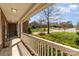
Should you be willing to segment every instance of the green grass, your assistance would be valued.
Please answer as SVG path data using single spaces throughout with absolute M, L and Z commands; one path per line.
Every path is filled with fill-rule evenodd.
M 30 30 L 33 32 L 43 32 L 44 30 L 45 29 L 45 31 L 47 31 L 47 27 L 45 28 L 40 28 L 32 29 Z M 59 30 L 63 30 L 63 28 L 51 28 L 49 29 Z
M 35 35 L 37 36 L 51 41 L 63 44 L 68 46 L 72 46 L 71 47 L 79 49 L 79 48 L 78 44 L 77 46 L 75 42 L 77 37 L 79 37 L 75 32 L 54 32 L 54 33 L 42 35 Z
M 32 32 L 43 32 L 44 30 L 45 29 L 46 32 L 47 30 L 47 28 L 36 28 L 37 29 L 31 29 Z

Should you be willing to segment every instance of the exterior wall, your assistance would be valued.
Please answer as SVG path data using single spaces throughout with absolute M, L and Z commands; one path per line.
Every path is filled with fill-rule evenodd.
M 1 46 L 2 44 L 2 29 L 1 18 L 1 9 L 0 11 L 0 48 L 3 46 Z M 0 50 L 1 50 L 2 49 L 0 49 Z
M 8 33 L 7 29 L 8 25 L 7 27 L 8 21 L 7 23 L 6 18 L 4 14 L 0 8 L 0 46 L 2 47 L 6 47 L 7 35 L 8 34 L 7 31 Z
M 8 26 L 8 31 L 9 37 L 16 36 L 17 36 L 17 28 L 16 30 L 17 26 L 16 25 L 18 24 L 13 23 L 9 23 Z
M 28 20 L 24 22 L 23 25 L 23 31 L 24 33 L 28 33 Z

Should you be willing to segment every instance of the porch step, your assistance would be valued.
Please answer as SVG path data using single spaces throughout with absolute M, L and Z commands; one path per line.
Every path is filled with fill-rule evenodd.
M 21 41 L 19 44 L 18 42 L 18 46 L 17 44 L 20 54 L 23 56 L 32 56 L 30 52 L 28 50 L 23 44 Z

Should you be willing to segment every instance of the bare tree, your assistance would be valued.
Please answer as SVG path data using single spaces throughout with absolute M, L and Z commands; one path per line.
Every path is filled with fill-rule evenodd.
M 47 8 L 42 11 L 43 13 L 43 15 L 47 21 L 48 32 L 47 32 L 49 35 L 50 31 L 50 23 L 49 18 L 50 20 L 50 15 L 52 14 L 52 10 L 53 10 L 51 6 L 51 8 L 49 7 Z
M 50 31 L 50 19 L 55 20 L 53 21 L 60 20 L 62 19 L 58 16 L 62 14 L 58 12 L 60 11 L 54 7 L 56 6 L 54 3 L 54 5 L 47 8 L 42 11 L 43 17 L 44 15 L 45 20 L 47 20 L 47 22 L 48 32 L 47 32 L 49 35 Z
M 42 19 L 39 20 L 40 26 L 41 27 L 42 27 L 44 20 Z
M 40 17 L 38 21 L 40 25 L 40 27 L 44 32 L 45 30 L 45 25 L 44 25 L 46 20 L 43 18 L 44 17 L 40 15 Z M 44 27 L 44 28 L 43 29 L 43 27 Z

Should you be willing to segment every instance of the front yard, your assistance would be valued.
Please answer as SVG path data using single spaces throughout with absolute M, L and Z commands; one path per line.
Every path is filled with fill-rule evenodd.
M 79 35 L 78 37 L 77 33 L 73 32 L 54 32 L 50 34 L 40 35 L 39 34 L 35 36 L 37 36 L 48 40 L 55 42 L 63 44 L 68 46 L 72 46 L 71 47 L 79 49 L 79 44 L 78 46 L 79 42 Z

